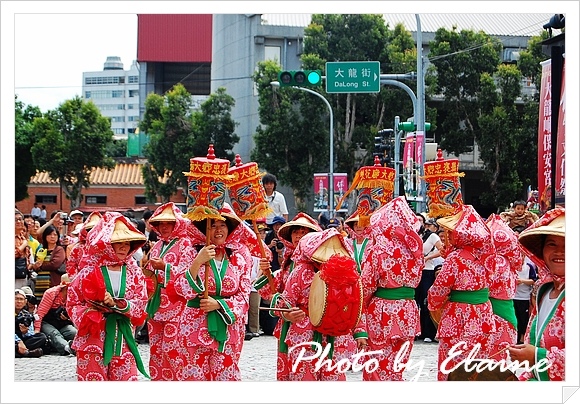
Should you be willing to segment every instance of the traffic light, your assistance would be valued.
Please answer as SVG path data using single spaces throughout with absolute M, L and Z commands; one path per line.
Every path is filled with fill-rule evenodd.
M 380 136 L 374 136 L 374 149 L 373 158 L 378 155 L 381 166 L 388 167 L 392 167 L 392 151 L 393 151 L 391 138 L 394 132 L 392 129 L 384 129 L 378 132 Z
M 416 124 L 413 122 L 401 122 L 398 129 L 407 132 L 415 132 L 416 130 Z M 426 132 L 430 130 L 430 126 L 431 126 L 429 122 L 425 122 L 425 130 Z
M 278 82 L 280 83 L 280 87 L 288 87 L 292 86 L 303 87 L 317 87 L 322 85 L 322 74 L 321 70 L 303 70 L 301 71 L 283 71 L 278 74 Z

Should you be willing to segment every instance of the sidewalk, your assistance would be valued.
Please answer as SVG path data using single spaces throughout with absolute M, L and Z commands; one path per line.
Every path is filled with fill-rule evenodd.
M 72 356 L 47 355 L 40 358 L 15 358 L 15 381 L 76 381 L 76 357 Z M 263 335 L 249 341 L 245 341 L 240 361 L 241 372 L 243 381 L 276 381 L 276 349 L 277 339 L 272 336 Z M 411 358 L 410 368 L 405 371 L 404 376 L 405 380 L 410 380 L 418 374 L 420 364 L 424 365 L 421 375 L 418 377 L 418 381 L 436 381 L 437 355 L 438 343 L 425 343 L 421 341 L 416 341 L 411 352 Z M 149 344 L 141 344 L 139 350 L 143 361 L 146 366 L 149 360 Z M 357 372 L 347 371 L 347 381 L 362 381 L 362 371 Z M 148 381 L 141 374 L 139 380 Z

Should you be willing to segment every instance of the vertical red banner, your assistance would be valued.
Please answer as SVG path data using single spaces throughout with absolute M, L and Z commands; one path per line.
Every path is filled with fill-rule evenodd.
M 328 210 L 329 198 L 328 200 L 329 182 L 329 173 L 319 173 L 314 175 L 314 211 L 319 212 Z
M 559 107 L 557 141 L 556 156 L 556 176 L 555 180 L 556 200 L 563 201 L 565 197 L 565 191 L 566 187 L 565 178 L 565 115 L 566 108 L 565 75 L 565 60 L 564 58 L 562 73 L 562 85 Z
M 348 189 L 348 179 L 346 173 L 333 173 L 333 178 L 334 205 L 335 209 L 339 201 Z M 349 207 L 346 199 L 342 204 L 340 210 L 336 210 L 339 212 L 347 212 Z
M 551 92 L 551 60 L 542 62 L 542 75 L 540 91 L 538 133 L 538 190 L 540 202 L 540 210 L 544 211 L 550 208 L 551 200 L 551 120 L 552 115 L 551 104 L 552 95 Z
M 403 163 L 403 168 L 407 168 L 410 160 L 414 160 L 413 154 L 413 150 L 414 134 L 412 133 L 408 133 L 406 137 L 405 146 L 404 144 Z

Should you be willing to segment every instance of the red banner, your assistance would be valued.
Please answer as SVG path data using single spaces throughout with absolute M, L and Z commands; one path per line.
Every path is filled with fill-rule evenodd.
M 551 105 L 552 94 L 551 93 L 551 60 L 542 62 L 542 75 L 540 91 L 538 134 L 538 190 L 541 210 L 544 211 L 550 208 L 551 200 L 551 121 L 552 114 Z
M 565 111 L 566 102 L 565 81 L 565 58 L 564 60 L 562 74 L 562 85 L 559 107 L 557 141 L 556 156 L 556 179 L 555 177 L 556 185 L 556 200 L 563 200 L 565 196 L 565 191 L 566 187 L 565 180 Z

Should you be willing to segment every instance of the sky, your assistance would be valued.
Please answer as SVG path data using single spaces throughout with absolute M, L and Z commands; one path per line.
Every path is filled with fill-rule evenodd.
M 578 2 L 436 2 L 388 1 L 375 2 L 353 1 L 349 2 L 331 1 L 289 2 L 275 1 L 253 2 L 140 1 L 47 2 L 2 1 L 1 26 L 2 124 L 1 176 L 3 189 L 13 190 L 14 129 L 13 114 L 14 93 L 26 104 L 38 105 L 43 112 L 57 108 L 60 103 L 81 93 L 82 72 L 102 70 L 107 56 L 120 56 L 126 70 L 137 56 L 137 13 L 263 13 L 286 12 L 329 13 L 350 12 L 383 13 L 393 10 L 412 13 L 443 12 L 563 12 L 572 12 L 567 18 L 567 28 L 570 53 L 569 85 L 568 110 L 578 112 L 578 46 L 572 46 L 578 39 Z M 261 389 L 280 386 L 276 384 L 263 385 L 243 383 L 248 393 L 232 398 L 239 387 L 225 389 L 213 402 L 271 402 L 271 397 Z M 530 402 L 561 402 L 561 386 L 552 384 L 539 390 L 538 385 L 525 384 Z M 22 384 L 4 388 L 5 383 L 11 384 L 11 344 L 2 344 L 2 403 L 8 391 L 17 392 L 21 390 Z M 578 159 L 568 159 L 567 168 L 571 184 L 567 199 L 576 206 L 578 202 Z M 150 394 L 146 397 L 134 395 L 124 397 L 126 402 L 161 402 L 160 389 L 152 389 L 150 383 L 142 383 L 139 389 Z M 89 394 L 77 395 L 71 394 L 54 396 L 60 402 L 79 402 L 92 399 L 90 392 L 95 391 L 95 401 L 106 400 L 94 386 L 83 386 Z M 346 390 L 333 383 L 333 389 L 325 394 L 336 402 L 354 402 L 358 388 Z M 11 276 L 8 270 L 2 274 L 2 307 L 11 307 Z M 2 226 L 2 257 L 5 267 L 10 268 L 9 254 L 11 226 Z M 569 115 L 571 132 L 569 145 L 575 153 L 578 149 L 578 113 Z M 564 384 L 578 386 L 578 343 L 567 352 L 575 365 L 570 370 L 571 383 Z M 9 192 L 2 192 L 2 216 L 11 218 L 10 212 L 14 199 Z M 441 385 L 429 384 L 427 389 L 415 389 L 424 399 L 438 397 Z M 380 384 L 364 387 L 368 394 L 363 401 L 371 401 L 373 396 L 385 401 L 385 391 L 374 391 Z M 172 401 L 201 401 L 196 394 L 184 391 L 182 396 L 172 395 Z M 400 395 L 402 385 L 389 385 L 389 392 L 400 391 L 395 401 L 408 402 L 410 396 Z M 573 287 L 578 292 L 577 258 L 568 268 L 575 271 L 568 276 L 574 280 Z M 2 327 L 3 332 L 10 333 L 11 321 L 9 310 L 3 309 L 2 318 L 10 327 Z M 578 310 L 578 293 L 570 293 L 568 307 Z M 568 229 L 573 245 L 578 245 L 578 225 Z M 469 402 L 464 396 L 454 394 L 445 398 L 446 402 Z M 567 220 L 578 224 L 578 209 L 570 209 Z M 568 317 L 577 328 L 578 315 Z M 79 389 L 76 385 L 67 384 L 67 389 Z M 512 401 L 520 400 L 521 396 L 512 395 Z M 43 397 L 42 401 L 50 402 L 53 397 Z M 512 388 L 513 392 L 521 394 L 522 389 Z M 546 396 L 556 388 L 557 395 Z M 10 401 L 22 400 L 13 395 Z M 470 388 L 475 395 L 478 386 Z M 119 385 L 115 385 L 116 393 L 120 393 Z M 11 336 L 7 335 L 2 338 L 6 342 Z M 309 390 L 314 391 L 315 385 L 309 385 Z M 45 388 L 40 384 L 33 387 Z

